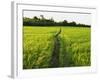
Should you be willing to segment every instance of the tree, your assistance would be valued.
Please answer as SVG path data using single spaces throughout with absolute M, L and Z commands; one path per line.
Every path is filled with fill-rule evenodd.
M 41 19 L 44 20 L 45 19 L 43 15 L 40 15 Z
M 38 17 L 36 16 L 33 17 L 34 20 L 38 20 Z
M 30 18 L 24 17 L 23 20 L 23 25 L 26 26 L 67 26 L 65 27 L 69 26 L 73 26 L 84 27 L 90 27 L 90 25 L 80 24 L 81 23 L 77 24 L 74 20 L 73 22 L 69 22 L 66 20 L 60 21 L 58 22 L 54 21 L 54 19 L 52 17 L 48 19 L 45 18 L 44 15 L 40 15 L 41 18 L 40 18 L 36 16 L 32 17 L 34 18 Z
M 66 20 L 65 19 L 62 23 L 63 26 L 67 26 L 68 25 L 68 21 Z
M 77 25 L 76 22 L 72 21 L 74 22 L 70 22 L 69 25 L 72 26 L 76 26 Z

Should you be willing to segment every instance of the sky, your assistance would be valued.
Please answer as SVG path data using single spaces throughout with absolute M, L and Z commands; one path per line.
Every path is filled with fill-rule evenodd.
M 60 21 L 67 20 L 69 22 L 75 21 L 77 23 L 86 24 L 87 25 L 91 25 L 91 14 L 87 14 L 81 13 L 82 14 L 78 13 L 71 13 L 67 12 L 69 13 L 65 12 L 67 13 L 52 12 L 46 12 L 42 11 L 44 12 L 40 11 L 24 11 L 23 14 L 24 12 L 23 16 L 26 17 L 33 18 L 35 16 L 40 17 L 40 15 L 45 15 L 43 16 L 47 19 L 53 18 L 55 21 L 59 22 Z

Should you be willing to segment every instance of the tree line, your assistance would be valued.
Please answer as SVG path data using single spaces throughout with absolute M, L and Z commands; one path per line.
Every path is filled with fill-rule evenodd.
M 40 18 L 36 16 L 35 16 L 32 18 L 24 17 L 23 20 L 23 26 L 69 26 L 82 27 L 92 27 L 89 25 L 77 23 L 75 21 L 71 22 L 69 22 L 66 20 L 60 21 L 58 22 L 53 19 L 54 18 L 47 19 L 42 15 L 40 15 Z

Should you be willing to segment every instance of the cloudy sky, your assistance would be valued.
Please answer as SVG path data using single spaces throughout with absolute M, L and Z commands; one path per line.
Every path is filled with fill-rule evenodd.
M 60 21 L 67 20 L 69 22 L 76 21 L 74 22 L 84 24 L 91 25 L 91 14 L 87 14 L 81 13 L 82 14 L 78 13 L 66 13 L 68 12 L 64 13 L 54 12 L 49 12 L 35 11 L 24 11 L 23 14 L 24 12 L 23 16 L 26 17 L 27 17 L 31 18 L 35 16 L 40 17 L 40 15 L 44 15 L 44 17 L 48 19 L 52 18 L 56 21 Z

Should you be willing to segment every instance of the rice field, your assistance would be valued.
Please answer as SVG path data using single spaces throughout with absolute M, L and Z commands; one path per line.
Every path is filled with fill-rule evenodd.
M 64 26 L 58 27 L 48 26 L 44 27 L 38 26 L 38 27 L 36 26 L 32 27 L 28 26 L 24 26 L 23 29 L 23 69 L 28 69 L 45 68 L 62 67 L 75 67 L 86 66 L 90 66 L 91 64 L 91 46 L 91 30 L 90 28 L 82 27 L 62 27 Z M 61 32 L 58 36 L 57 39 L 59 42 L 58 44 L 56 40 L 55 42 L 55 34 L 57 34 L 57 31 L 58 33 L 61 28 Z M 55 55 L 53 54 L 56 53 Z M 58 63 L 57 65 L 55 64 Z M 56 46 L 56 50 L 55 48 Z

